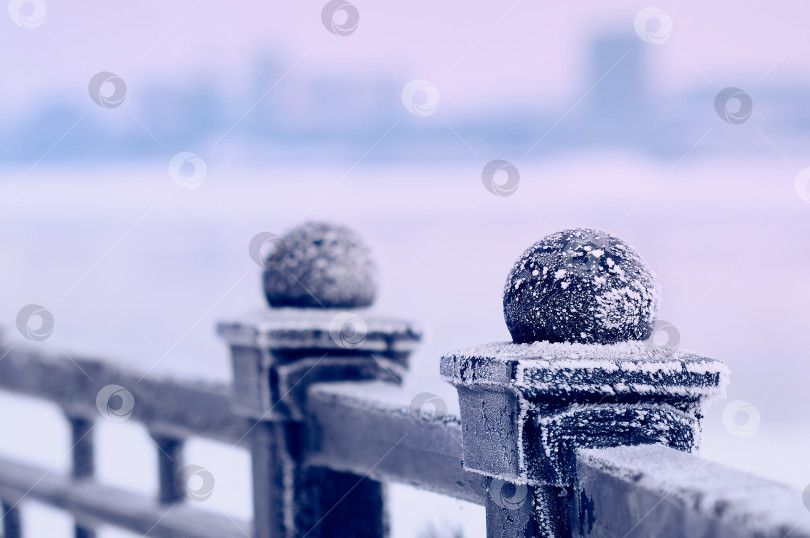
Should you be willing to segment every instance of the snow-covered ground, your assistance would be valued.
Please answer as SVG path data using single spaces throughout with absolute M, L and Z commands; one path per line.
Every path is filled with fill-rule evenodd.
M 678 165 L 629 156 L 583 153 L 544 163 L 518 164 L 522 180 L 514 196 L 499 198 L 489 193 L 481 183 L 482 162 L 416 166 L 336 165 L 328 167 L 240 168 L 227 163 L 208 162 L 208 176 L 200 188 L 188 191 L 172 183 L 165 164 L 95 168 L 5 170 L 0 173 L 0 207 L 4 224 L 0 230 L 0 321 L 7 339 L 21 340 L 13 324 L 19 308 L 33 302 L 52 311 L 56 327 L 50 339 L 33 345 L 110 358 L 137 369 L 217 379 L 230 377 L 228 352 L 212 330 L 215 322 L 264 305 L 258 268 L 248 254 L 248 242 L 258 231 L 281 233 L 305 219 L 339 220 L 366 235 L 380 264 L 379 311 L 422 321 L 427 338 L 414 358 L 407 389 L 453 398 L 453 391 L 438 379 L 438 359 L 445 350 L 509 338 L 501 313 L 501 290 L 512 263 L 535 239 L 566 226 L 591 226 L 614 232 L 635 245 L 656 271 L 664 290 L 662 317 L 680 330 L 681 347 L 725 360 L 733 371 L 729 399 L 750 402 L 760 414 L 758 429 L 748 438 L 732 434 L 722 423 L 723 401 L 710 408 L 705 423 L 704 456 L 803 488 L 810 480 L 805 448 L 810 438 L 805 411 L 810 405 L 810 348 L 806 336 L 810 311 L 809 246 L 810 208 L 794 191 L 794 179 L 802 167 L 779 160 L 702 160 L 695 155 Z M 66 466 L 67 432 L 60 416 L 47 405 L 0 396 L 0 452 L 59 469 Z M 148 493 L 156 487 L 154 447 L 136 425 L 100 423 L 99 472 L 102 479 Z M 394 485 L 391 494 L 395 538 L 414 537 L 432 522 L 440 529 L 463 525 L 467 536 L 484 536 L 483 509 Z M 250 505 L 247 453 L 206 442 L 192 441 L 188 459 L 212 470 L 217 486 L 207 505 L 248 518 Z M 33 504 L 24 512 L 33 537 L 67 535 L 67 517 Z

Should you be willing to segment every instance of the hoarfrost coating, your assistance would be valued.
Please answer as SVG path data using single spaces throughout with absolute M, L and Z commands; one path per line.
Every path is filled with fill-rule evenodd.
M 503 302 L 505 322 L 516 344 L 537 341 L 595 343 L 608 344 L 626 340 L 644 340 L 651 335 L 660 302 L 660 287 L 647 263 L 631 246 L 613 235 L 597 230 L 580 228 L 561 231 L 547 236 L 533 245 L 517 260 L 506 282 Z
M 318 222 L 308 222 L 293 229 L 283 237 L 284 252 L 275 263 L 269 264 L 264 273 L 264 286 L 267 299 L 271 306 L 284 306 L 326 308 L 349 308 L 370 306 L 373 302 L 377 291 L 376 276 L 376 265 L 366 244 L 358 234 L 344 226 Z

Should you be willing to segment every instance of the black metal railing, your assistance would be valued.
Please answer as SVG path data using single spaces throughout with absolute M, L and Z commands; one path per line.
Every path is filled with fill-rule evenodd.
M 0 390 L 46 399 L 61 407 L 71 424 L 73 472 L 65 476 L 40 468 L 0 458 L 0 496 L 5 538 L 21 537 L 19 504 L 31 498 L 70 512 L 75 517 L 75 536 L 93 536 L 98 524 L 111 524 L 143 535 L 164 537 L 383 536 L 388 532 L 383 484 L 397 482 L 487 506 L 488 536 L 548 536 L 537 523 L 515 531 L 524 505 L 533 518 L 542 510 L 538 484 L 520 480 L 519 473 L 499 481 L 482 473 L 465 470 L 464 439 L 469 433 L 462 418 L 443 412 L 430 414 L 393 383 L 372 378 L 405 355 L 405 347 L 394 348 L 413 327 L 388 325 L 400 338 L 389 338 L 390 348 L 376 347 L 373 358 L 361 351 L 331 357 L 327 349 L 309 350 L 284 364 L 289 367 L 305 359 L 306 367 L 298 378 L 282 371 L 289 385 L 268 370 L 280 365 L 267 360 L 247 377 L 237 374 L 238 384 L 253 381 L 276 379 L 274 390 L 285 390 L 275 398 L 266 392 L 267 409 L 254 409 L 262 421 L 243 411 L 229 386 L 140 376 L 101 361 L 66 358 L 16 346 L 3 347 L 0 363 Z M 810 516 L 802 507 L 800 493 L 659 444 L 629 447 L 577 449 L 575 494 L 569 499 L 564 484 L 556 492 L 569 505 L 567 531 L 570 536 L 810 537 Z M 97 396 L 110 385 L 126 389 L 135 403 L 132 409 L 122 408 L 123 399 L 110 405 L 146 427 L 158 447 L 159 492 L 154 500 L 93 481 L 94 461 L 93 425 L 102 415 Z M 254 518 L 253 524 L 202 509 L 186 501 L 181 475 L 184 440 L 194 437 L 206 438 L 251 450 L 253 466 Z M 231 324 L 221 329 L 241 354 L 257 350 L 249 342 L 277 351 L 259 322 L 236 338 Z M 357 358 L 373 366 L 364 380 L 344 381 L 340 377 L 358 377 Z M 294 406 L 301 415 L 290 421 L 284 415 Z M 282 402 L 293 393 L 298 402 Z M 273 416 L 283 406 L 287 412 Z M 366 324 L 376 326 L 370 316 Z

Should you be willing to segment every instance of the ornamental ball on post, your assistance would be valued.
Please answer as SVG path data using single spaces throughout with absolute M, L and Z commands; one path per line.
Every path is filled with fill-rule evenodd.
M 505 321 L 515 343 L 529 343 L 537 341 L 609 344 L 630 340 L 644 340 L 650 337 L 659 309 L 660 289 L 654 274 L 645 261 L 632 247 L 614 235 L 594 229 L 576 228 L 550 234 L 533 245 L 517 260 L 506 281 L 503 303 Z
M 267 264 L 263 277 L 265 294 L 270 305 L 274 307 L 347 308 L 369 307 L 375 299 L 377 287 L 376 280 L 376 266 L 371 256 L 370 250 L 359 235 L 345 226 L 321 222 L 308 222 L 289 231 L 282 239 L 285 247 L 280 257 Z

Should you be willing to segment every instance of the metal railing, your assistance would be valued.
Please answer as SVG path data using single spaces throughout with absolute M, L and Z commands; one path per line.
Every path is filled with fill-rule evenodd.
M 459 387 L 462 416 L 449 415 L 427 396 L 412 400 L 397 385 L 420 333 L 409 323 L 362 314 L 368 348 L 347 349 L 327 336 L 336 314 L 284 311 L 219 326 L 234 352 L 234 386 L 140 376 L 101 361 L 65 358 L 15 346 L 4 346 L 0 363 L 0 389 L 51 401 L 62 409 L 71 426 L 73 467 L 70 476 L 0 458 L 0 490 L 5 538 L 21 537 L 19 503 L 31 498 L 67 511 L 75 517 L 75 536 L 94 536 L 97 525 L 108 524 L 153 537 L 386 536 L 388 529 L 383 484 L 397 482 L 486 506 L 488 536 L 573 536 L 810 537 L 810 520 L 796 491 L 722 467 L 666 446 L 682 442 L 682 431 L 662 413 L 653 426 L 666 428 L 655 444 L 613 448 L 580 448 L 624 444 L 598 433 L 600 425 L 591 414 L 591 440 L 570 437 L 573 462 L 562 449 L 558 479 L 541 481 L 533 472 L 548 476 L 549 469 L 532 471 L 535 462 L 549 459 L 540 449 L 552 430 L 537 431 L 538 413 L 530 430 L 518 415 L 506 413 L 506 429 L 492 421 L 485 429 L 465 415 L 465 400 L 478 401 L 475 413 L 489 421 L 484 403 L 496 396 L 498 409 L 510 409 L 507 395 L 520 405 L 519 389 L 500 390 L 496 376 L 508 387 L 515 368 L 499 371 L 490 355 L 485 369 L 464 354 L 449 354 L 443 361 L 443 375 Z M 184 440 L 197 436 L 246 448 L 252 455 L 254 518 L 250 524 L 185 503 L 182 472 Z M 155 500 L 94 482 L 93 424 L 107 411 L 143 424 L 157 444 L 159 492 Z M 506 454 L 514 472 L 488 472 L 471 452 L 495 441 L 501 456 L 487 455 L 489 464 Z M 512 461 L 510 435 L 523 427 L 530 434 L 518 443 L 526 449 Z M 711 368 L 700 371 L 693 364 L 689 370 L 705 377 Z M 589 401 L 601 413 L 606 401 Z M 586 410 L 585 400 L 566 409 Z
M 599 537 L 810 538 L 810 514 L 803 508 L 801 493 L 702 460 L 688 453 L 697 447 L 705 404 L 724 392 L 729 372 L 720 361 L 635 340 L 617 344 L 503 343 L 447 353 L 441 359 L 440 376 L 457 390 L 459 413 L 450 413 L 446 402 L 433 393 L 411 394 L 401 387 L 422 332 L 416 324 L 363 309 L 348 312 L 324 306 L 369 304 L 369 260 L 347 230 L 314 224 L 298 235 L 322 234 L 329 257 L 335 237 L 343 237 L 339 252 L 360 252 L 358 260 L 341 259 L 339 269 L 310 281 L 321 292 L 300 304 L 301 282 L 324 261 L 307 247 L 310 266 L 295 257 L 294 272 L 271 275 L 288 245 L 271 233 L 267 241 L 279 241 L 265 281 L 288 286 L 280 302 L 298 307 L 274 308 L 217 326 L 230 351 L 233 379 L 230 385 L 140 375 L 101 361 L 47 354 L 37 348 L 0 343 L 0 389 L 53 402 L 70 424 L 72 469 L 65 475 L 0 457 L 0 493 L 5 538 L 22 537 L 20 503 L 38 500 L 72 514 L 76 538 L 93 537 L 101 525 L 115 525 L 143 535 L 171 538 L 381 538 L 389 534 L 385 489 L 387 483 L 400 483 L 485 506 L 487 537 Z M 100 418 L 140 422 L 151 435 L 157 455 L 158 493 L 153 499 L 96 481 L 94 427 Z M 253 519 L 247 523 L 185 501 L 206 499 L 212 491 L 204 468 L 184 464 L 185 442 L 193 438 L 205 438 L 250 451 Z M 341 275 L 357 300 L 348 303 L 333 275 Z M 199 477 L 203 484 L 191 489 L 188 475 Z M 279 300 L 275 287 L 267 299 Z
M 53 356 L 15 346 L 4 346 L 0 355 L 0 389 L 50 401 L 60 407 L 70 424 L 72 469 L 67 477 L 50 470 L 0 458 L 0 498 L 3 504 L 4 538 L 17 538 L 21 536 L 19 505 L 27 499 L 36 500 L 67 511 L 75 517 L 75 537 L 93 537 L 97 524 L 104 523 L 121 527 L 140 534 L 159 537 L 243 537 L 250 534 L 250 524 L 184 504 L 185 494 L 181 491 L 184 441 L 191 437 L 205 438 L 236 445 L 244 445 L 250 427 L 247 421 L 232 411 L 230 387 L 168 379 L 140 379 L 138 375 L 100 361 L 80 359 L 72 361 L 63 356 Z M 94 481 L 94 422 L 103 418 L 101 411 L 122 413 L 132 420 L 142 423 L 155 441 L 158 458 L 160 491 L 157 499 L 150 499 Z M 103 405 L 111 405 L 110 411 L 99 409 L 99 396 L 107 400 Z M 137 404 L 127 410 L 128 401 Z

